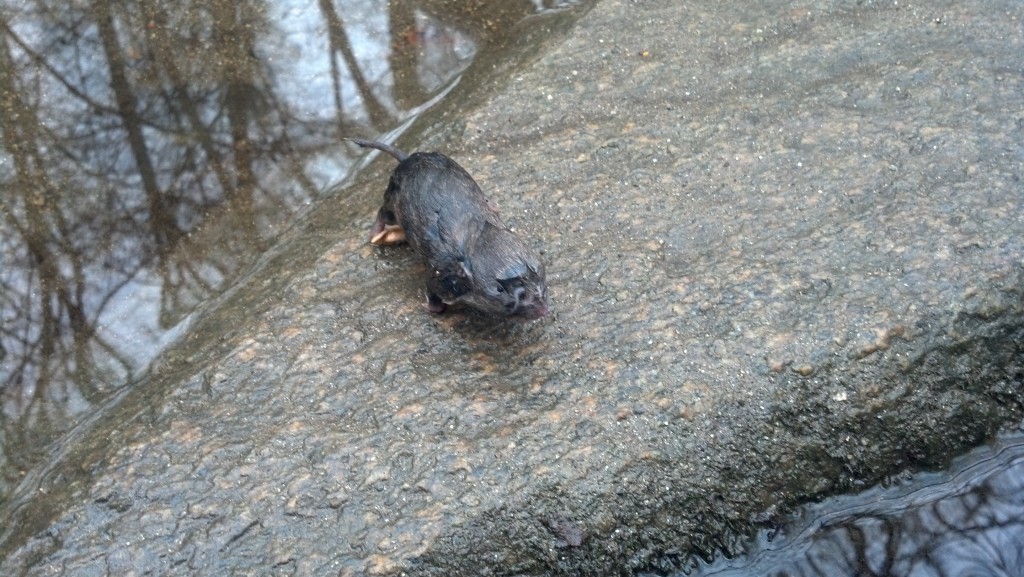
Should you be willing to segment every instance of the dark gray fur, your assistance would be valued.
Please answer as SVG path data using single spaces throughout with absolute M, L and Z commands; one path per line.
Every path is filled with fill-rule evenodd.
M 379 149 L 400 161 L 391 177 L 371 235 L 371 240 L 387 228 L 399 225 L 404 229 L 405 239 L 430 265 L 430 276 L 427 281 L 427 308 L 433 312 L 443 312 L 449 304 L 463 303 L 488 314 L 536 319 L 548 314 L 545 268 L 538 255 L 503 224 L 495 208 L 468 173 L 452 159 L 440 153 L 419 152 L 408 155 L 390 145 L 357 139 L 348 139 L 361 146 Z

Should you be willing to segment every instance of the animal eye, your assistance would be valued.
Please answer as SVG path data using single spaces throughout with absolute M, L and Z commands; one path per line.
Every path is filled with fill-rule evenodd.
M 505 292 L 503 286 L 499 284 L 496 288 L 498 293 L 503 293 Z

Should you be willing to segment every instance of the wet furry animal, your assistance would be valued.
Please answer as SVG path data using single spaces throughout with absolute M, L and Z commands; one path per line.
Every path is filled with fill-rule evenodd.
M 427 283 L 427 310 L 442 314 L 450 304 L 462 303 L 488 314 L 536 319 L 549 313 L 544 266 L 536 252 L 503 224 L 496 209 L 467 172 L 448 156 L 434 152 L 404 153 L 391 145 L 358 139 L 348 139 L 360 146 L 382 150 L 400 162 L 392 174 L 369 241 L 380 246 L 408 242 L 427 262 L 431 270 Z

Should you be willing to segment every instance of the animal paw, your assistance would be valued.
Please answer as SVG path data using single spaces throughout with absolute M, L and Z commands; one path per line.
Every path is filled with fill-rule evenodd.
M 395 224 L 391 225 L 383 225 L 378 223 L 371 232 L 371 236 L 370 243 L 375 245 L 384 246 L 389 246 L 399 244 L 406 241 L 405 230 L 399 225 Z
M 438 296 L 428 292 L 426 301 L 423 308 L 432 313 L 439 314 L 444 313 L 447 309 L 447 304 Z

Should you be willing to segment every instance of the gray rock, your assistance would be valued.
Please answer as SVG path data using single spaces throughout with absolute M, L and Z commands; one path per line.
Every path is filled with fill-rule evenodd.
M 555 47 L 444 136 L 459 146 L 446 149 L 495 197 L 507 221 L 545 249 L 554 315 L 535 323 L 496 322 L 468 312 L 435 317 L 421 310 L 420 266 L 408 249 L 378 250 L 364 241 L 383 184 L 379 178 L 329 199 L 283 239 L 239 287 L 214 304 L 144 384 L 108 410 L 66 464 L 48 473 L 41 490 L 12 517 L 27 540 L 4 539 L 4 575 L 136 573 L 350 575 L 591 575 L 679 569 L 696 553 L 735 552 L 736 538 L 800 501 L 861 487 L 908 468 L 937 466 L 1024 413 L 1024 184 L 1024 78 L 1020 66 L 1020 2 L 869 3 L 694 2 L 605 0 Z

